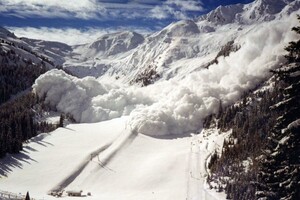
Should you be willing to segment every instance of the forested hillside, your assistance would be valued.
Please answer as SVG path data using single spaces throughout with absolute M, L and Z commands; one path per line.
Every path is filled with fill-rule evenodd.
M 282 90 L 283 98 L 270 108 L 280 113 L 280 116 L 276 119 L 276 123 L 269 131 L 269 135 L 267 145 L 264 149 L 262 158 L 260 162 L 261 165 L 259 169 L 257 199 L 282 199 L 293 200 L 300 199 L 300 129 L 300 40 L 291 42 L 287 48 L 288 54 L 286 57 L 288 61 L 287 65 L 283 66 L 274 72 L 280 85 L 277 86 Z M 300 39 L 300 25 L 291 29 L 297 33 Z M 300 20 L 300 16 L 298 16 L 299 22 Z
M 219 191 L 225 190 L 227 194 L 227 198 L 239 200 L 260 199 L 291 199 L 295 200 L 300 198 L 300 137 L 299 133 L 300 123 L 300 102 L 299 98 L 300 74 L 300 40 L 291 42 L 286 49 L 289 52 L 286 56 L 287 62 L 277 70 L 272 71 L 274 75 L 267 83 L 268 87 L 258 86 L 257 90 L 247 93 L 241 101 L 232 106 L 221 109 L 218 114 L 207 117 L 204 123 L 205 128 L 216 126 L 222 131 L 232 130 L 232 134 L 230 138 L 224 142 L 223 148 L 221 156 L 216 153 L 213 155 L 209 165 L 212 174 L 207 178 L 210 185 Z M 296 27 L 292 29 L 300 35 L 300 27 Z
M 47 68 L 42 64 L 37 64 L 33 63 L 30 59 L 26 59 L 17 54 L 16 54 L 14 50 L 5 51 L 2 49 L 0 49 L 0 58 L 1 62 L 0 69 L 0 105 L 8 100 L 14 95 L 18 94 L 18 93 L 30 88 L 33 83 L 38 76 L 46 72 Z
M 38 133 L 51 131 L 57 127 L 46 122 L 41 122 L 36 120 L 37 114 L 41 114 L 43 111 L 43 104 L 40 104 L 37 97 L 32 93 L 30 92 L 10 102 L 0 105 L 0 157 L 4 157 L 6 153 L 18 153 L 22 148 L 22 144 L 29 139 L 37 135 Z
M 37 115 L 42 115 L 43 111 L 44 105 L 40 104 L 38 99 L 31 91 L 31 86 L 37 78 L 48 70 L 45 63 L 50 61 L 34 52 L 29 53 L 33 55 L 36 55 L 41 62 L 36 64 L 31 58 L 19 53 L 14 50 L 15 46 L 14 44 L 1 39 L 0 48 L 0 157 L 4 157 L 6 153 L 18 153 L 22 148 L 22 143 L 41 132 L 46 132 L 54 129 L 56 126 L 46 123 L 48 122 L 37 121 Z M 30 51 L 20 47 L 24 51 L 28 52 Z M 14 48 L 7 49 L 7 45 Z

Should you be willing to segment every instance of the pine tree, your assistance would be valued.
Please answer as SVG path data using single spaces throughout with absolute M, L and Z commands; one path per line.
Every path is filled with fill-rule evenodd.
M 274 72 L 278 79 L 279 84 L 276 84 L 281 87 L 283 92 L 283 99 L 273 106 L 272 109 L 275 109 L 282 114 L 277 120 L 275 127 L 273 128 L 269 137 L 268 145 L 265 151 L 265 158 L 262 162 L 258 178 L 257 190 L 256 194 L 258 199 L 271 200 L 295 200 L 300 199 L 300 38 L 297 42 L 289 42 L 289 46 L 285 49 L 289 52 L 286 56 L 288 63 L 284 66 Z M 291 29 L 300 35 L 300 26 Z M 300 16 L 297 17 L 300 21 Z
M 30 200 L 29 192 L 27 192 L 26 195 L 25 200 Z
M 61 114 L 60 117 L 58 127 L 64 127 L 64 120 L 65 118 L 63 114 Z

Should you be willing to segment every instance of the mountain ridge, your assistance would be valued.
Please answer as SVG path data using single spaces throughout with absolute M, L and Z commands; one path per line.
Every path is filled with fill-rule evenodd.
M 194 20 L 184 20 L 172 23 L 161 30 L 146 36 L 140 34 L 135 32 L 127 31 L 118 32 L 104 35 L 92 42 L 87 44 L 70 46 L 59 43 L 50 42 L 20 38 L 20 42 L 25 44 L 28 48 L 38 52 L 43 55 L 56 65 L 61 65 L 72 72 L 79 77 L 92 76 L 99 78 L 114 78 L 124 83 L 135 83 L 141 73 L 152 67 L 160 77 L 156 81 L 174 78 L 183 67 L 178 67 L 177 63 L 186 61 L 192 63 L 192 59 L 199 60 L 199 65 L 195 65 L 187 71 L 200 70 L 202 66 L 207 66 L 209 62 L 205 63 L 201 63 L 202 58 L 207 57 L 207 59 L 213 60 L 220 50 L 229 42 L 237 39 L 243 29 L 247 29 L 256 24 L 271 21 L 277 18 L 281 18 L 300 8 L 300 0 L 282 0 L 274 2 L 270 0 L 257 0 L 248 4 L 240 4 L 224 6 L 220 6 L 208 13 Z M 9 35 L 15 40 L 19 39 L 2 27 L 2 37 Z M 224 27 L 230 31 L 232 35 L 225 36 L 222 43 L 221 38 Z M 216 39 L 217 43 L 214 44 L 207 41 L 212 39 L 208 34 L 213 33 L 220 39 Z M 205 41 L 203 37 L 207 37 Z

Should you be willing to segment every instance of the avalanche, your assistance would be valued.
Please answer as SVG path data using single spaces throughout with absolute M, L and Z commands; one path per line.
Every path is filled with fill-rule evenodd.
M 105 35 L 91 43 L 72 47 L 58 43 L 48 43 L 27 39 L 18 43 L 31 45 L 38 50 L 48 44 L 52 45 L 48 56 L 51 61 L 60 55 L 59 64 L 77 76 L 70 75 L 61 70 L 55 69 L 49 71 L 38 78 L 33 86 L 33 91 L 55 110 L 72 115 L 79 124 L 72 124 L 49 133 L 45 133 L 33 138 L 24 146 L 24 150 L 19 155 L 9 155 L 0 161 L 0 195 L 2 190 L 25 193 L 28 189 L 34 198 L 55 199 L 47 193 L 73 190 L 82 191 L 87 199 L 161 199 L 205 199 L 209 200 L 224 199 L 226 195 L 209 190 L 205 180 L 209 173 L 207 168 L 210 157 L 215 152 L 221 152 L 223 141 L 229 136 L 230 132 L 220 134 L 218 129 L 202 130 L 202 120 L 210 114 L 218 112 L 220 102 L 226 106 L 234 103 L 245 92 L 256 87 L 270 76 L 270 70 L 279 67 L 284 61 L 284 47 L 296 37 L 290 30 L 297 22 L 295 13 L 299 11 L 299 1 L 280 0 L 281 4 L 266 0 L 257 0 L 250 4 L 224 7 L 220 7 L 210 13 L 195 20 L 187 20 L 174 23 L 160 31 L 148 36 L 144 36 L 131 32 L 124 32 Z M 146 74 L 147 70 L 154 72 L 153 84 L 141 86 L 137 80 Z M 229 43 L 233 44 L 236 50 L 220 56 L 220 50 Z M 61 54 L 57 53 L 57 48 L 60 44 L 65 51 Z M 17 37 L 9 36 L 5 39 L 17 41 Z M 264 12 L 257 12 L 260 7 Z
M 97 122 L 101 121 L 129 115 L 130 117 L 129 123 L 132 128 L 140 133 L 153 136 L 157 135 L 180 134 L 195 131 L 201 127 L 201 120 L 208 115 L 217 112 L 220 100 L 225 105 L 231 104 L 235 101 L 246 91 L 255 87 L 270 75 L 269 70 L 278 67 L 283 61 L 284 47 L 294 36 L 288 31 L 296 22 L 296 17 L 293 15 L 289 17 L 244 28 L 234 42 L 240 45 L 241 48 L 238 51 L 230 53 L 228 57 L 222 57 L 218 58 L 218 63 L 210 66 L 206 69 L 202 69 L 183 75 L 181 74 L 168 80 L 162 80 L 152 85 L 146 87 L 114 85 L 103 82 L 99 79 L 92 77 L 78 78 L 68 75 L 62 71 L 57 70 L 53 70 L 39 77 L 33 87 L 36 93 L 42 97 L 46 97 L 45 101 L 61 112 L 69 113 L 79 122 Z M 219 31 L 225 34 L 224 30 Z M 194 61 L 197 62 L 197 56 Z M 224 38 L 230 37 L 225 35 Z

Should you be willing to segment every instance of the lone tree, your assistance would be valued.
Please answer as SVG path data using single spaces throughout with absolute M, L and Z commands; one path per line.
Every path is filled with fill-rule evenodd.
M 63 114 L 61 114 L 60 117 L 58 127 L 63 127 L 64 125 L 64 120 L 65 118 Z
M 25 200 L 30 200 L 29 192 L 27 192 L 26 195 Z
M 264 159 L 261 160 L 261 167 L 258 176 L 257 190 L 256 195 L 257 199 L 266 200 L 300 200 L 300 38 L 299 40 L 290 42 L 288 47 L 284 48 L 289 52 L 286 56 L 287 60 L 287 64 L 276 70 L 274 72 L 277 77 L 277 87 L 280 87 L 283 94 L 283 99 L 271 107 L 282 115 L 277 119 L 276 124 L 271 131 L 268 139 L 268 143 L 267 147 L 264 151 Z M 300 33 L 300 26 L 298 26 L 291 29 L 296 32 L 299 37 Z M 298 19 L 300 22 L 300 17 L 298 14 Z

